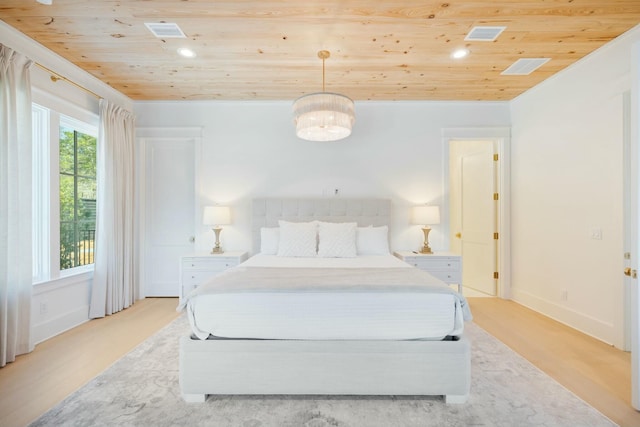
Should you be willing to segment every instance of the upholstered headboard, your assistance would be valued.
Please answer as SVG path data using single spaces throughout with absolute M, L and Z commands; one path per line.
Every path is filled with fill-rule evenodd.
M 316 220 L 331 222 L 356 222 L 360 226 L 375 226 L 390 225 L 391 215 L 391 201 L 387 199 L 356 199 L 334 198 L 313 199 L 293 198 L 263 198 L 252 200 L 252 237 L 253 253 L 258 253 L 260 249 L 260 227 L 277 227 L 279 219 L 294 222 L 303 222 Z

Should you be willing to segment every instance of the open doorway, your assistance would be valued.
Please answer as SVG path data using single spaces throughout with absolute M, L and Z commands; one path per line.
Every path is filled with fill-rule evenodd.
M 462 256 L 463 283 L 464 291 L 467 296 L 494 296 L 504 298 L 510 298 L 509 213 L 509 183 L 508 154 L 510 129 L 506 128 L 481 129 L 448 129 L 443 132 L 446 174 L 445 179 L 445 192 L 448 196 L 445 207 L 449 220 L 448 232 L 451 251 Z
M 450 247 L 453 252 L 462 256 L 464 261 L 462 279 L 467 295 L 497 297 L 498 278 L 497 263 L 498 259 L 497 254 L 499 235 L 498 230 L 497 206 L 499 197 L 496 181 L 497 162 L 498 158 L 493 140 L 451 140 L 449 144 L 450 218 Z

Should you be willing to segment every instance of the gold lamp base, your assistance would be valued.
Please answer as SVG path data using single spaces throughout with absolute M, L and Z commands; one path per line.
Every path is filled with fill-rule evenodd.
M 211 254 L 220 254 L 224 253 L 220 245 L 220 243 L 219 239 L 222 228 L 213 228 L 213 230 L 215 234 L 216 241 L 215 242 L 215 246 L 211 249 Z
M 423 228 L 422 228 L 424 235 L 424 244 L 420 251 L 421 254 L 431 254 L 433 253 L 429 245 L 428 238 L 429 233 L 432 229 L 429 227 L 425 227 Z

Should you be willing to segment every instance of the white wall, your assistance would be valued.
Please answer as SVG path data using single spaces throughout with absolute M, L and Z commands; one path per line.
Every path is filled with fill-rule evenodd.
M 640 29 L 636 28 L 574 65 L 532 89 L 511 102 L 512 139 L 512 295 L 514 300 L 605 341 L 621 347 L 623 343 L 623 197 L 623 93 L 631 88 L 630 64 L 632 43 L 640 39 Z M 602 240 L 594 240 L 591 236 L 593 228 L 602 229 Z
M 226 226 L 220 239 L 227 250 L 251 250 L 250 213 L 252 197 L 323 197 L 337 188 L 341 197 L 376 197 L 392 199 L 394 208 L 391 243 L 393 249 L 409 249 L 421 247 L 423 236 L 418 226 L 409 226 L 409 207 L 421 203 L 441 204 L 448 196 L 443 193 L 443 162 L 448 154 L 442 147 L 442 128 L 473 128 L 509 126 L 508 104 L 485 102 L 356 102 L 356 122 L 352 135 L 345 140 L 329 143 L 311 142 L 298 139 L 294 131 L 291 101 L 268 102 L 136 102 L 137 127 L 203 127 L 203 134 L 198 199 L 200 207 L 215 202 L 231 205 L 233 210 L 233 225 Z M 448 239 L 443 235 L 444 225 L 435 227 L 429 237 L 435 251 L 448 247 Z M 213 233 L 203 225 L 197 234 L 197 247 L 204 249 L 213 245 Z

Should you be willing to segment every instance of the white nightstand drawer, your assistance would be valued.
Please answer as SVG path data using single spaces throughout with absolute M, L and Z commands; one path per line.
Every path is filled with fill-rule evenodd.
M 433 276 L 447 283 L 452 283 L 456 284 L 461 283 L 462 279 L 459 271 L 448 271 L 428 270 L 424 270 Z
M 460 270 L 460 260 L 436 258 L 431 259 L 424 257 L 420 258 L 414 258 L 408 259 L 405 261 L 421 269 L 430 270 Z
M 205 271 L 183 271 L 182 280 L 183 286 L 198 286 L 209 278 L 210 278 L 220 273 L 219 272 Z
M 188 257 L 183 259 L 183 269 L 194 270 L 204 270 L 220 272 L 225 270 L 230 267 L 239 264 L 237 259 L 222 258 L 218 259 L 210 258 L 204 258 Z

